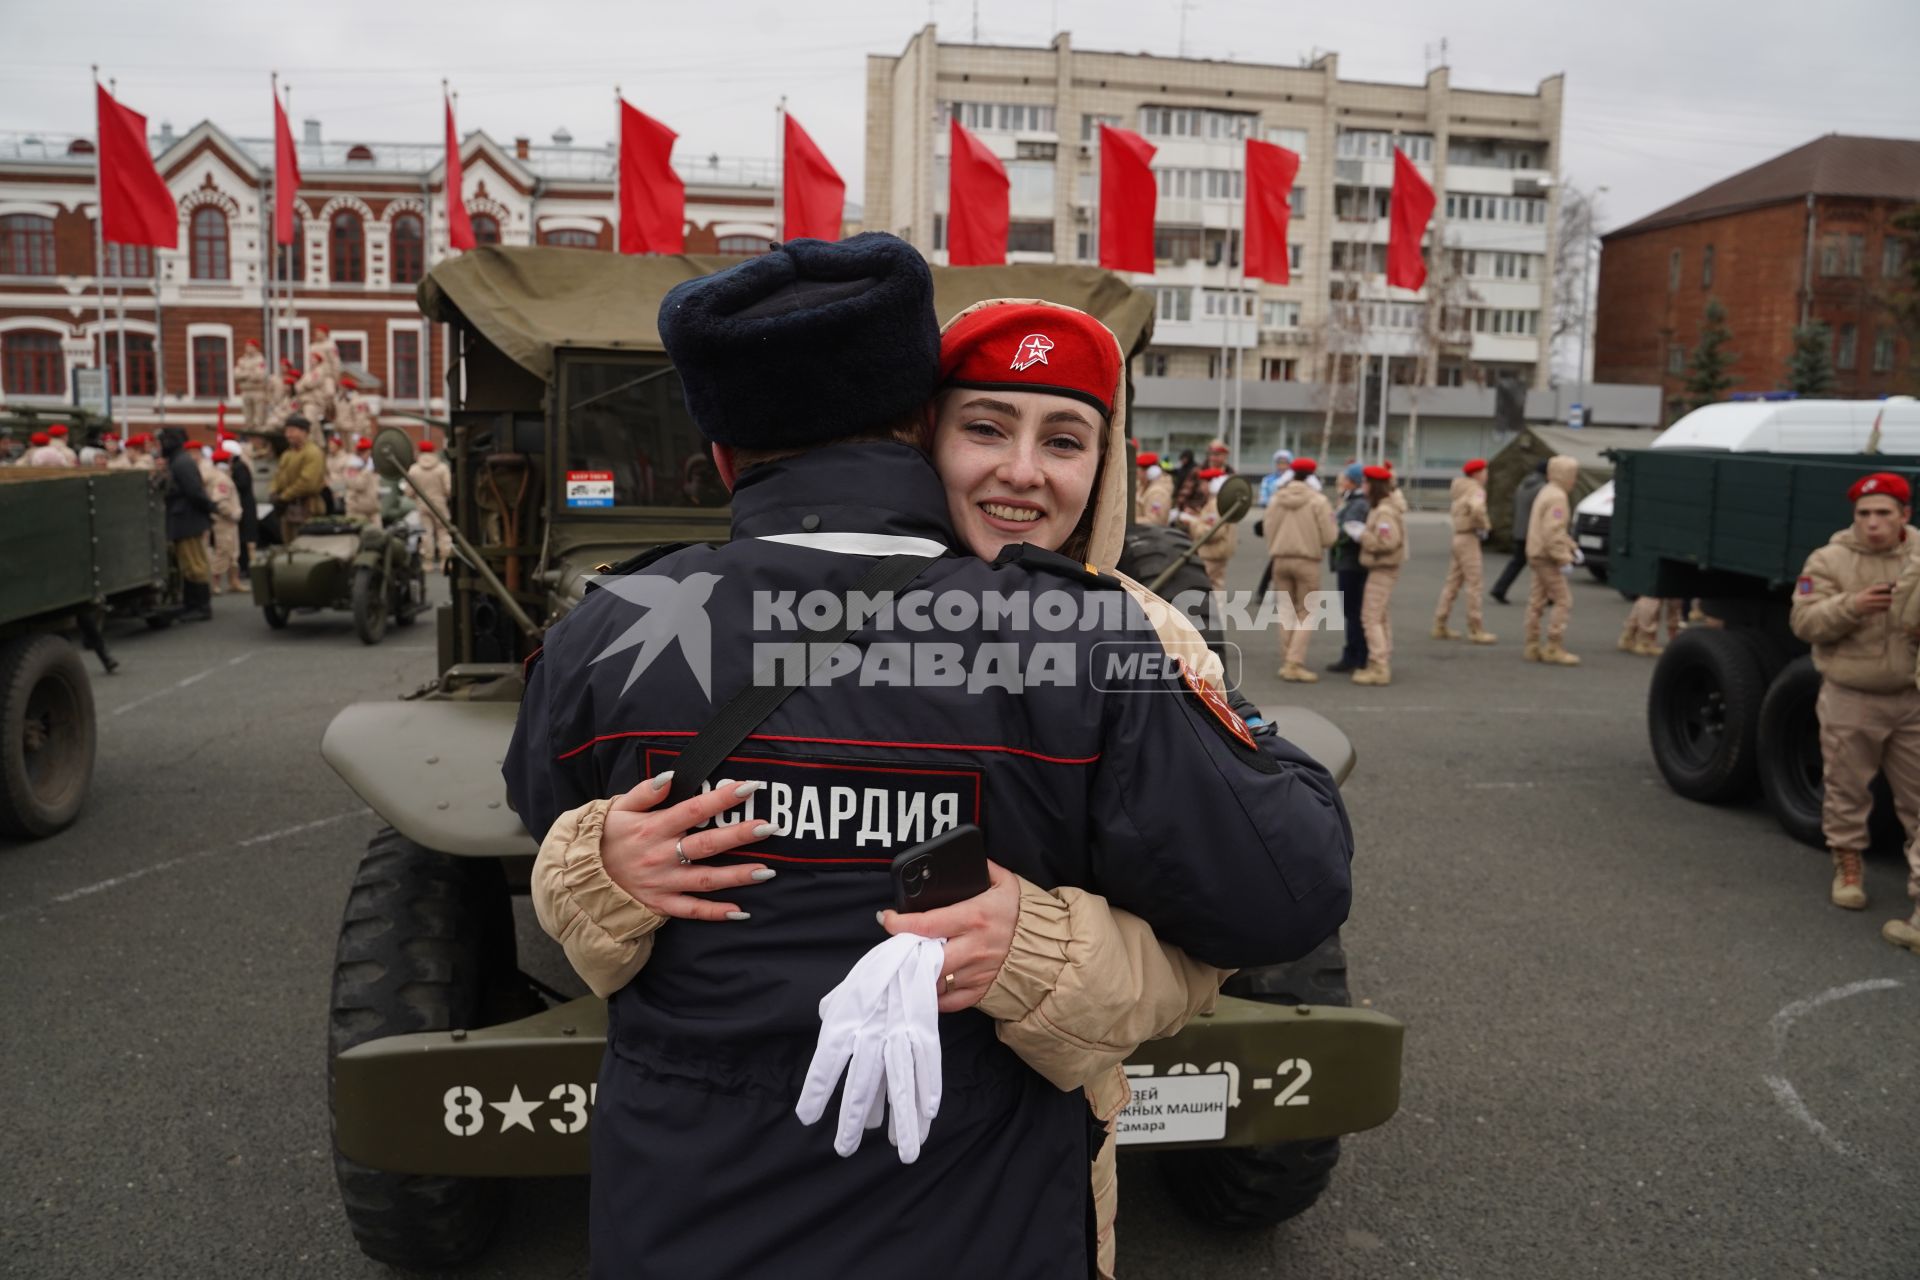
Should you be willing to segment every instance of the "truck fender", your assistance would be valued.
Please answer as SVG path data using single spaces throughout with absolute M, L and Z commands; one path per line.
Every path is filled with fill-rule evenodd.
M 518 703 L 414 700 L 355 704 L 343 709 L 327 727 L 321 746 L 322 758 L 381 819 L 419 845 L 453 855 L 491 857 L 535 854 L 539 844 L 508 805 L 501 770 L 517 717 Z

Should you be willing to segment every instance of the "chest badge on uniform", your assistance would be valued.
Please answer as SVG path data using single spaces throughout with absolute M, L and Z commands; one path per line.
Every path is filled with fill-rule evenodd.
M 1212 688 L 1200 679 L 1184 659 L 1177 659 L 1181 679 L 1201 703 L 1234 737 L 1250 750 L 1258 749 L 1251 733 L 1221 692 Z
M 1034 365 L 1048 363 L 1047 354 L 1055 345 L 1052 339 L 1042 334 L 1034 333 L 1022 339 L 1011 367 L 1013 371 L 1022 371 Z

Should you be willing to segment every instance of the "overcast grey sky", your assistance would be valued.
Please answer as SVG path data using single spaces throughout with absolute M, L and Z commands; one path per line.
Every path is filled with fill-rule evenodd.
M 544 139 L 563 124 L 582 143 L 602 143 L 612 132 L 611 85 L 680 132 L 682 153 L 766 156 L 773 152 L 773 107 L 781 93 L 862 198 L 865 53 L 896 53 L 931 14 L 948 40 L 971 37 L 974 0 L 830 0 L 808 4 L 753 0 L 532 1 L 342 0 L 299 6 L 265 0 L 195 0 L 184 6 L 105 0 L 0 0 L 0 130 L 92 132 L 88 65 L 97 61 L 128 104 L 183 131 L 205 117 L 240 135 L 270 130 L 269 69 L 293 85 L 295 117 L 317 116 L 330 139 L 425 141 L 436 137 L 439 78 L 447 76 L 460 93 L 460 123 L 505 141 L 518 134 Z M 1744 0 L 1534 0 L 1370 0 L 1362 4 L 1203 0 L 1186 5 L 1186 42 L 1191 55 L 1293 65 L 1314 51 L 1337 50 L 1343 78 L 1419 83 L 1445 37 L 1456 87 L 1527 90 L 1555 71 L 1567 74 L 1564 177 L 1585 187 L 1608 185 L 1603 226 L 1619 225 L 1826 131 L 1920 138 L 1920 4 L 1912 0 Z M 1180 50 L 1180 0 L 978 0 L 979 36 L 988 43 L 1043 44 L 1058 26 L 1082 48 L 1172 54 Z

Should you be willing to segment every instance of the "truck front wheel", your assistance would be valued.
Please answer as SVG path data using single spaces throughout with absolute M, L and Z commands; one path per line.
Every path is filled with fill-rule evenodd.
M 1816 708 L 1822 681 L 1809 656 L 1801 656 L 1785 666 L 1767 691 L 1759 714 L 1757 763 L 1762 794 L 1766 804 L 1784 830 L 1795 839 L 1819 849 L 1826 846 L 1822 830 L 1823 765 Z
M 1253 1229 L 1275 1225 L 1307 1211 L 1327 1189 L 1340 1155 L 1340 1140 L 1331 1138 L 1244 1148 L 1204 1148 L 1163 1153 L 1158 1159 L 1172 1195 L 1194 1216 L 1209 1225 L 1231 1229 Z M 1337 933 L 1305 957 L 1287 964 L 1239 972 L 1222 989 L 1227 995 L 1290 1006 L 1305 1004 L 1346 1007 L 1351 1004 L 1344 951 Z
M 387 829 L 371 840 L 354 879 L 337 944 L 330 1009 L 328 1076 L 331 1110 L 334 1058 L 366 1041 L 399 1034 L 485 1026 L 530 1015 L 541 1003 L 518 974 L 509 890 L 498 862 L 440 854 Z M 510 1185 L 506 1180 L 405 1174 L 373 1169 L 348 1159 L 335 1150 L 334 1161 L 345 1213 L 361 1252 L 390 1266 L 435 1271 L 474 1257 L 486 1247 L 502 1214 Z
M 77 818 L 89 789 L 96 754 L 96 728 L 90 683 L 79 652 L 60 636 L 40 634 L 19 637 L 0 645 L 0 834 L 19 839 L 40 839 L 62 830 Z
M 1673 791 L 1687 798 L 1709 804 L 1735 800 L 1749 791 L 1754 781 L 1757 731 L 1766 684 L 1759 659 L 1749 641 L 1736 630 L 1689 627 L 1667 645 L 1653 672 L 1648 695 L 1648 726 L 1655 762 Z

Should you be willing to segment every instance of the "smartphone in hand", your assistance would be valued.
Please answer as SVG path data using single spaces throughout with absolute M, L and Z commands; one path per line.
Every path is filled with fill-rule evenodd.
M 987 891 L 990 887 L 983 833 L 975 824 L 962 824 L 896 855 L 890 864 L 895 910 L 904 913 L 922 912 L 956 904 Z

